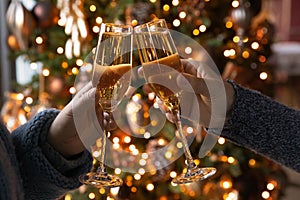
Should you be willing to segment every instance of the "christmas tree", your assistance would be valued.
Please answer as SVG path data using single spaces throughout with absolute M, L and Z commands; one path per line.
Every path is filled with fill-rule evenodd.
M 62 108 L 72 97 L 76 92 L 75 79 L 85 65 L 88 56 L 97 43 L 100 23 L 107 22 L 130 24 L 134 26 L 149 21 L 154 18 L 165 18 L 170 29 L 183 33 L 202 45 L 213 59 L 224 78 L 232 78 L 245 86 L 260 90 L 265 93 L 271 95 L 267 92 L 272 85 L 272 68 L 267 61 L 271 54 L 270 47 L 273 41 L 274 33 L 273 25 L 267 19 L 261 17 L 262 7 L 262 2 L 255 0 L 223 0 L 219 1 L 201 0 L 189 0 L 185 1 L 173 0 L 126 1 L 112 0 L 41 0 L 36 2 L 31 10 L 24 7 L 21 1 L 11 1 L 7 11 L 7 20 L 10 31 L 8 42 L 13 58 L 24 56 L 34 71 L 37 66 L 41 66 L 41 70 L 34 74 L 30 83 L 16 85 L 16 95 L 11 95 L 10 101 L 21 101 L 19 111 L 28 119 L 40 109 L 51 107 Z M 173 124 L 166 121 L 160 133 L 151 138 L 142 130 L 133 124 L 149 124 L 149 110 L 156 103 L 154 98 L 146 95 L 141 88 L 135 94 L 127 105 L 120 106 L 127 120 L 124 125 L 132 134 L 128 135 L 121 129 L 114 130 L 111 139 L 115 151 L 125 150 L 131 153 L 130 159 L 126 160 L 114 155 L 113 159 L 128 167 L 139 167 L 137 173 L 129 173 L 119 168 L 112 168 L 108 169 L 110 173 L 115 173 L 123 179 L 124 183 L 122 187 L 109 189 L 83 186 L 65 196 L 64 200 L 89 199 L 221 199 L 278 199 L 284 192 L 287 178 L 280 166 L 250 151 L 233 144 L 220 137 L 217 144 L 205 158 L 194 161 L 201 166 L 214 166 L 218 170 L 215 176 L 207 180 L 184 185 L 178 185 L 171 183 L 172 178 L 184 170 L 184 160 L 183 155 L 164 168 L 155 168 L 155 160 L 147 160 L 150 153 L 164 147 L 174 136 L 175 129 Z M 205 135 L 202 129 L 196 129 L 191 126 L 185 125 L 186 136 L 193 138 L 190 148 L 193 155 L 197 155 L 199 147 Z M 19 26 L 16 26 L 16 10 L 23 15 L 24 19 Z M 153 170 L 146 172 L 142 169 L 146 161 L 153 164 Z M 159 159 L 168 161 L 173 157 L 169 154 L 165 154 Z M 129 106 L 138 108 L 126 115 Z M 4 116 L 10 116 L 9 107 L 5 105 L 6 111 Z M 136 154 L 143 156 L 138 160 Z M 135 77 L 134 81 L 139 81 L 139 77 Z M 97 166 L 97 159 L 93 164 Z

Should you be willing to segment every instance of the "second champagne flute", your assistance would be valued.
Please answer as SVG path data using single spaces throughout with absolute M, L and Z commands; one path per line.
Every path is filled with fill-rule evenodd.
M 187 183 L 207 178 L 215 174 L 216 170 L 215 168 L 211 167 L 200 168 L 195 164 L 190 152 L 187 141 L 183 133 L 182 125 L 180 117 L 180 104 L 181 90 L 176 83 L 176 78 L 183 69 L 176 47 L 164 19 L 158 19 L 141 25 L 134 28 L 134 35 L 137 43 L 139 55 L 142 65 L 145 78 L 154 92 L 164 103 L 173 115 L 179 136 L 182 142 L 186 159 L 187 172 L 179 175 L 173 179 L 173 182 L 178 184 Z
M 119 25 L 111 23 L 101 23 L 99 37 L 94 59 L 92 81 L 96 88 L 96 98 L 103 112 L 111 116 L 112 111 L 116 108 L 123 98 L 129 87 L 131 78 L 132 58 L 132 27 L 128 25 Z M 122 185 L 123 181 L 118 176 L 112 175 L 107 173 L 105 164 L 106 150 L 106 145 L 108 133 L 107 126 L 103 123 L 103 134 L 102 138 L 98 139 L 93 149 L 101 152 L 99 162 L 99 166 L 95 172 L 90 172 L 81 176 L 80 179 L 82 183 L 95 186 L 96 187 L 116 187 Z

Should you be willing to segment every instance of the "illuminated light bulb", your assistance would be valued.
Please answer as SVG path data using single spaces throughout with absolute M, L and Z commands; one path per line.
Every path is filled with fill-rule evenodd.
M 114 188 L 110 188 L 110 193 L 114 196 L 116 196 L 119 192 L 120 187 L 112 187 Z
M 174 171 L 172 171 L 171 170 L 170 175 L 171 178 L 175 178 L 177 175 L 178 174 Z
M 74 75 L 78 74 L 79 71 L 77 67 L 73 67 L 72 70 L 72 74 L 74 74 Z
M 78 66 L 82 66 L 84 63 L 85 62 L 81 59 L 77 59 L 76 62 L 77 67 Z
M 104 188 L 100 188 L 99 191 L 100 194 L 105 194 L 105 192 L 106 192 Z
M 117 168 L 114 170 L 115 174 L 121 174 L 121 172 L 122 172 L 120 168 Z
M 233 27 L 233 23 L 231 21 L 227 21 L 225 25 L 226 29 L 227 27 L 228 29 Z
M 266 80 L 268 78 L 268 74 L 265 72 L 261 72 L 259 76 L 261 80 Z
M 90 5 L 89 9 L 91 12 L 95 12 L 97 8 L 96 7 L 95 5 Z
M 133 144 L 132 143 L 129 147 L 129 150 L 132 151 L 136 149 L 135 145 Z
M 218 143 L 222 145 L 223 144 L 224 144 L 226 140 L 224 139 L 226 138 L 221 137 L 218 139 Z
M 66 194 L 64 198 L 64 200 L 72 200 L 72 195 L 70 194 Z
M 119 143 L 119 138 L 118 137 L 114 137 L 112 141 L 114 142 L 112 143 Z
M 172 152 L 168 151 L 165 153 L 165 157 L 168 159 L 172 158 Z
M 149 139 L 151 136 L 152 135 L 148 132 L 147 131 L 144 135 L 145 140 L 146 139 Z
M 166 3 L 163 7 L 163 10 L 166 12 L 170 10 L 170 6 L 167 4 Z
M 28 104 L 32 104 L 33 102 L 33 98 L 31 97 L 27 97 L 25 100 L 26 103 Z
M 141 175 L 139 174 L 135 174 L 134 177 L 135 180 L 140 180 L 141 179 Z
M 42 71 L 42 75 L 46 77 L 50 75 L 50 70 L 48 69 L 43 69 Z
M 223 53 L 223 54 L 225 57 L 229 57 L 230 55 L 230 51 L 229 50 L 225 50 Z
M 186 47 L 185 50 L 186 55 L 187 54 L 191 54 L 192 52 L 192 48 L 190 47 Z
M 272 183 L 268 183 L 267 186 L 268 191 L 269 190 L 273 190 L 275 187 L 276 186 Z
M 141 159 L 140 161 L 139 159 L 139 163 L 141 166 L 145 166 L 146 164 L 146 160 L 145 159 Z
M 194 29 L 193 31 L 193 35 L 197 36 L 198 34 L 199 36 L 200 32 L 198 29 Z
M 261 195 L 263 197 L 261 198 L 268 199 L 270 197 L 270 193 L 267 191 L 263 191 Z
M 234 36 L 233 38 L 233 42 L 238 43 L 240 41 L 240 37 L 238 36 Z
M 120 144 L 118 143 L 114 143 L 113 145 L 113 149 L 119 149 L 120 148 Z
M 131 192 L 135 193 L 136 191 L 137 193 L 137 188 L 136 187 L 132 187 L 131 190 Z
M 97 26 L 93 26 L 92 31 L 95 33 L 99 33 L 100 32 L 100 28 Z
M 158 140 L 158 144 L 161 146 L 165 145 L 165 140 L 161 138 Z
M 242 57 L 246 59 L 249 58 L 250 54 L 248 51 L 243 51 L 242 53 Z
M 93 193 L 89 193 L 88 197 L 90 198 L 88 199 L 95 199 L 96 195 Z
M 131 142 L 131 138 L 129 136 L 125 136 L 123 140 L 125 143 L 130 143 Z
M 35 42 L 38 44 L 42 44 L 43 42 L 43 38 L 41 36 L 37 36 L 39 37 L 36 37 Z
M 131 21 L 131 25 L 134 26 L 138 25 L 138 21 L 135 19 L 134 19 Z
M 175 19 L 174 21 L 173 19 L 173 26 L 178 27 L 179 27 L 181 23 L 179 19 Z
M 134 149 L 132 152 L 133 155 L 138 155 L 139 154 L 139 150 L 138 149 Z
M 148 0 L 152 3 L 156 3 L 156 0 Z
M 147 184 L 146 189 L 149 191 L 153 191 L 154 189 L 154 185 L 152 183 L 148 183 L 150 184 Z
M 64 61 L 64 62 L 61 63 L 61 67 L 64 69 L 67 69 L 68 67 L 68 63 Z
M 233 157 L 228 157 L 227 162 L 231 164 L 235 162 L 235 158 Z
M 75 94 L 77 91 L 75 87 L 70 87 L 69 92 L 71 94 Z
M 255 50 L 259 48 L 259 43 L 258 42 L 254 42 L 251 44 L 251 48 Z
M 199 28 L 200 32 L 205 32 L 207 29 L 208 28 L 204 25 L 201 25 Z
M 254 159 L 250 159 L 249 162 L 248 160 L 249 166 L 255 166 L 256 162 Z
M 97 24 L 101 24 L 103 21 L 102 17 L 97 17 L 95 21 L 96 21 Z
M 56 51 L 57 51 L 58 54 L 63 54 L 64 50 L 62 47 L 58 47 Z
M 183 146 L 182 142 L 178 142 L 176 145 L 178 149 L 179 147 L 179 149 L 183 147 Z
M 185 11 L 181 11 L 179 14 L 179 16 L 182 20 L 183 19 L 186 17 L 186 12 Z
M 240 4 L 238 0 L 234 0 L 233 2 L 232 0 L 232 7 L 237 8 Z
M 144 175 L 145 173 L 145 169 L 144 168 L 140 168 L 138 171 L 138 172 L 140 175 Z
M 178 6 L 179 4 L 179 0 L 172 0 L 172 5 L 174 6 Z

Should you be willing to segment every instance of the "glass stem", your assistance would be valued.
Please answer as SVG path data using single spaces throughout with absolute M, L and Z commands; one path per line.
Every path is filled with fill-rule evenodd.
M 174 117 L 175 121 L 175 122 L 179 136 L 183 144 L 183 147 L 187 163 L 187 165 L 188 169 L 192 169 L 192 168 L 196 167 L 187 142 L 186 137 L 184 135 L 181 121 L 180 117 L 180 113 L 179 109 L 172 109 L 172 113 Z

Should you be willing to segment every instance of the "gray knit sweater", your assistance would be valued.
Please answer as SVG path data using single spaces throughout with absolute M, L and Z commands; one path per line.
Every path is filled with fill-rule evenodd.
M 90 155 L 87 151 L 71 159 L 66 159 L 53 149 L 46 141 L 48 130 L 51 124 L 57 115 L 59 111 L 54 109 L 50 109 L 39 113 L 31 120 L 10 134 L 3 124 L 0 124 L 0 200 L 18 200 L 22 199 L 31 200 L 48 200 L 57 198 L 66 192 L 81 186 L 77 176 L 86 172 L 90 169 L 92 159 Z
M 237 144 L 252 150 L 269 158 L 278 163 L 293 169 L 298 172 L 300 172 L 300 111 L 288 107 L 275 101 L 270 98 L 263 95 L 258 92 L 241 87 L 230 80 L 235 89 L 236 100 L 235 100 L 231 114 L 227 125 L 223 130 L 222 135 Z

